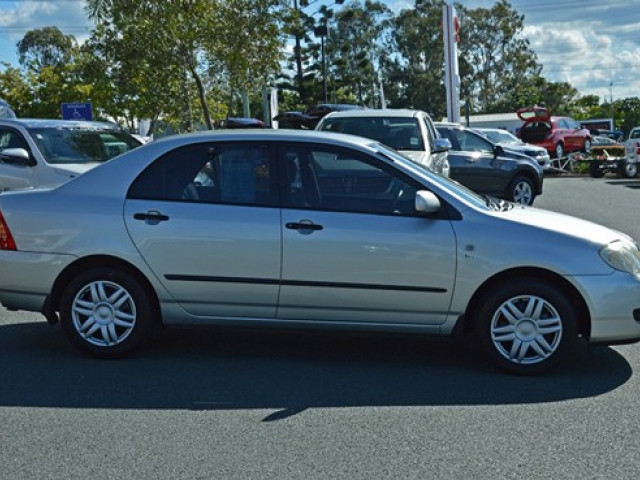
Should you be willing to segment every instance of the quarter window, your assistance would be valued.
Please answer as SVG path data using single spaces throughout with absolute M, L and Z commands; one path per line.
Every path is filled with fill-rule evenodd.
M 128 198 L 176 201 L 246 205 L 273 206 L 277 204 L 276 188 L 274 188 L 275 177 L 272 173 L 272 163 L 267 145 L 243 142 L 242 144 L 221 144 L 205 143 L 189 145 L 172 151 L 159 158 L 138 177 L 129 190 Z

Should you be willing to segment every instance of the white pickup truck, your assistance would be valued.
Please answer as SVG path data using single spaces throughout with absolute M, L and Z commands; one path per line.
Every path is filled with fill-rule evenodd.
M 638 172 L 638 165 L 640 162 L 640 126 L 632 129 L 626 142 L 625 143 L 625 170 L 628 177 L 635 177 Z

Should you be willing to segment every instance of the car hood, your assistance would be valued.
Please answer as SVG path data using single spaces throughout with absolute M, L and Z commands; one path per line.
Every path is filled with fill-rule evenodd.
M 72 178 L 88 171 L 101 164 L 97 162 L 92 162 L 90 163 L 79 163 L 63 164 L 51 165 L 56 173 L 67 176 Z
M 519 153 L 532 152 L 539 152 L 542 154 L 549 154 L 545 148 L 530 144 L 522 142 L 523 143 L 499 143 L 504 149 Z
M 613 241 L 622 239 L 630 241 L 634 241 L 630 237 L 622 233 L 601 225 L 585 220 L 556 212 L 524 206 L 516 205 L 512 209 L 499 214 L 505 219 L 551 232 L 556 233 L 564 237 L 570 237 L 582 240 L 588 243 L 603 246 Z

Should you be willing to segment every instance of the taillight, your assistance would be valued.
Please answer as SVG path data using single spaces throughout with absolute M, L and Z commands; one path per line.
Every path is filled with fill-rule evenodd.
M 8 226 L 0 210 L 0 250 L 17 250 L 15 242 Z
M 640 154 L 640 143 L 638 142 L 636 142 L 636 154 Z

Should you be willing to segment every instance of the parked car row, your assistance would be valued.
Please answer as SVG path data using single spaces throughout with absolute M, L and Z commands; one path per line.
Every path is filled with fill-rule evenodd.
M 230 130 L 168 137 L 129 151 L 54 189 L 17 190 L 0 194 L 0 301 L 7 309 L 41 312 L 51 324 L 59 323 L 72 346 L 87 354 L 103 358 L 121 357 L 141 346 L 159 324 L 185 324 L 337 329 L 446 335 L 464 331 L 473 336 L 484 353 L 496 366 L 508 372 L 527 375 L 544 373 L 570 355 L 579 336 L 592 343 L 620 343 L 640 340 L 640 251 L 629 237 L 591 222 L 480 196 L 372 139 L 334 133 L 253 129 L 249 131 Z M 443 126 L 457 142 L 490 142 L 478 134 L 453 126 Z M 505 163 L 499 145 L 493 154 L 495 163 Z
M 527 205 L 531 205 L 537 195 L 542 194 L 543 172 L 539 164 L 530 157 L 499 145 L 475 131 L 456 124 L 434 123 L 426 112 L 415 110 L 390 109 L 365 109 L 328 113 L 317 126 L 316 130 L 346 133 L 374 139 L 401 152 L 416 162 L 438 173 L 451 178 L 479 193 L 489 195 Z

